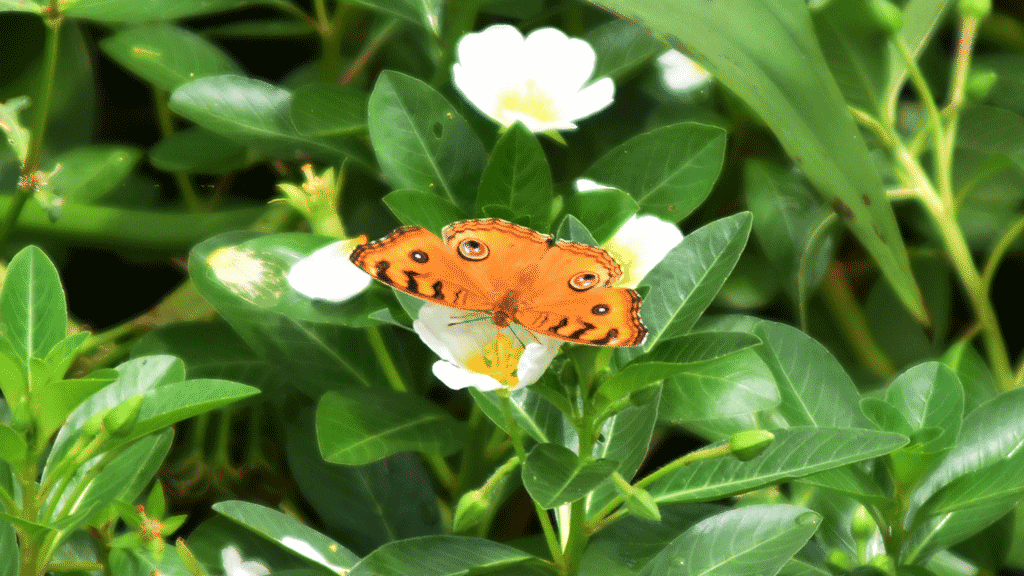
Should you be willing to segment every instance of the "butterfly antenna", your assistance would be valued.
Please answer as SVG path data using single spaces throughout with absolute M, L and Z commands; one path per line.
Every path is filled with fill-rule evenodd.
M 485 316 L 472 317 L 471 318 L 472 314 L 466 314 L 463 320 L 455 321 L 448 323 L 448 326 L 452 326 L 470 323 L 482 320 L 487 320 L 489 319 Z
M 516 332 L 513 326 L 515 325 L 511 324 L 508 327 L 510 331 L 522 347 L 525 349 L 526 345 Z M 530 334 L 532 339 L 539 342 L 537 339 Z M 531 331 L 527 330 L 527 332 L 528 333 Z

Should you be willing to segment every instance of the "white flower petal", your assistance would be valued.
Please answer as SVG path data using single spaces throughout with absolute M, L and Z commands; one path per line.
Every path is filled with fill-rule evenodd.
M 295 263 L 289 271 L 287 277 L 288 282 L 294 290 L 308 297 L 336 302 L 348 299 L 358 294 L 370 284 L 371 277 L 353 264 L 349 259 L 353 242 L 348 240 L 333 243 L 321 248 Z
M 228 546 L 222 550 L 222 564 L 225 572 L 225 576 L 264 576 L 270 573 L 269 569 L 261 563 L 256 561 L 242 561 L 239 551 L 233 546 Z
M 540 342 L 532 342 L 526 345 L 517 367 L 517 373 L 520 387 L 535 383 L 550 365 L 560 348 L 561 341 L 535 334 Z
M 623 267 L 624 275 L 618 286 L 635 288 L 644 277 L 677 245 L 682 241 L 683 236 L 676 225 L 660 219 L 652 215 L 636 216 L 634 215 L 622 225 L 616 233 L 602 247 Z
M 662 70 L 662 80 L 668 89 L 677 92 L 686 92 L 703 85 L 713 78 L 709 72 L 682 53 L 676 50 L 670 50 L 658 57 L 657 61 Z
M 487 391 L 501 388 L 502 384 L 490 376 L 471 372 L 450 362 L 439 360 L 432 365 L 432 372 L 437 378 L 448 387 L 455 390 L 472 387 L 482 391 Z
M 523 61 L 535 63 L 528 71 L 529 76 L 545 87 L 554 98 L 559 99 L 567 97 L 579 91 L 592 74 L 596 63 L 596 53 L 586 41 L 568 37 L 560 30 L 553 28 L 542 28 L 534 31 L 526 37 Z
M 593 191 L 614 189 L 614 187 L 599 183 L 589 179 L 583 178 L 578 178 L 575 182 L 576 191 L 583 193 Z
M 591 84 L 576 94 L 567 102 L 563 111 L 566 116 L 576 120 L 588 117 L 604 109 L 613 102 L 614 92 L 614 83 L 611 78 L 605 77 Z

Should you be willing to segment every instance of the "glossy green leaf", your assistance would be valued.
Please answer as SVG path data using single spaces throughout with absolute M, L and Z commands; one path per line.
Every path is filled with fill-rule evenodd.
M 227 74 L 243 74 L 242 69 L 228 54 L 202 36 L 184 28 L 168 23 L 142 25 L 125 29 L 101 41 L 100 46 L 105 54 L 157 89 L 170 92 L 179 86 L 197 78 Z
M 888 75 L 886 64 L 888 43 L 885 33 L 872 17 L 866 0 L 832 2 L 822 9 L 812 13 L 815 29 L 826 61 L 847 103 L 874 114 L 881 110 L 882 97 Z
M 443 456 L 459 450 L 463 436 L 459 423 L 438 406 L 417 396 L 378 389 L 352 389 L 341 392 L 329 392 L 319 402 L 316 414 L 316 427 L 320 452 L 328 462 L 347 465 L 361 465 L 377 461 L 398 452 L 411 451 Z
M 466 576 L 520 564 L 540 561 L 531 555 L 509 546 L 487 540 L 457 536 L 438 536 L 414 538 L 388 543 L 366 556 L 352 569 L 350 576 L 410 575 L 425 576 Z
M 767 122 L 784 148 L 810 180 L 832 203 L 847 225 L 861 241 L 914 316 L 922 320 L 926 316 L 892 209 L 884 196 L 883 186 L 866 146 L 848 112 L 847 106 L 818 46 L 805 1 L 792 0 L 747 4 L 739 11 L 732 4 L 689 0 L 666 2 L 623 0 L 597 0 L 593 2 L 641 25 L 671 45 L 698 58 L 700 63 Z M 764 50 L 766 39 L 771 39 L 772 50 Z
M 859 410 L 859 394 L 853 382 L 842 367 L 824 346 L 796 328 L 768 321 L 755 321 L 756 327 L 751 331 L 765 343 L 760 349 L 761 355 L 774 374 L 782 400 L 778 411 L 791 426 L 809 425 L 831 427 L 865 427 L 869 425 Z
M 27 444 L 23 436 L 6 423 L 0 422 L 0 459 L 15 465 L 22 463 L 25 459 L 27 454 L 28 448 Z
M 556 444 L 538 444 L 530 452 L 522 466 L 522 478 L 524 487 L 533 499 L 544 508 L 549 509 L 580 499 L 608 478 L 618 466 L 618 462 L 604 459 L 592 460 L 581 460 L 572 450 Z
M 542 148 L 536 137 L 522 124 L 517 122 L 504 133 L 495 145 L 482 174 L 476 202 L 477 214 L 482 213 L 483 208 L 493 205 L 506 207 L 516 215 L 527 219 L 515 219 L 516 222 L 544 232 L 548 229 L 553 190 L 551 172 Z
M 0 351 L 0 385 L 0 391 L 3 395 L 9 409 L 23 400 L 28 390 L 28 382 L 26 373 L 18 361 L 4 352 Z
M 971 343 L 962 341 L 954 344 L 942 355 L 942 361 L 956 373 L 964 389 L 965 403 L 965 412 L 969 412 L 995 397 L 997 393 L 995 381 L 985 361 Z
M 998 520 L 1012 510 L 1019 497 L 1015 496 L 1005 500 L 990 500 L 985 504 L 962 510 L 931 516 L 915 525 L 901 551 L 901 556 L 905 562 L 911 563 L 964 540 L 978 533 Z
M 760 487 L 887 454 L 907 443 L 907 437 L 898 434 L 855 428 L 800 428 L 772 430 L 775 440 L 758 456 L 748 461 L 741 461 L 730 456 L 697 463 L 672 471 L 646 487 L 658 502 L 692 502 L 712 500 L 753 490 Z
M 314 530 L 290 516 L 276 510 L 248 502 L 232 500 L 215 503 L 213 509 L 265 538 L 278 543 L 313 562 L 331 570 L 350 569 L 358 560 L 357 556 L 333 540 Z
M 10 11 L 40 13 L 42 10 L 42 6 L 35 0 L 0 0 L 0 12 Z
M 435 193 L 470 213 L 485 160 L 485 153 L 482 143 L 456 109 L 452 107 L 442 95 L 421 80 L 393 71 L 385 71 L 378 78 L 368 103 L 368 123 L 371 142 L 384 175 L 394 188 L 411 188 Z
M 0 331 L 12 345 L 18 361 L 23 368 L 29 368 L 30 357 L 44 358 L 54 346 L 67 336 L 67 312 L 63 290 L 57 270 L 42 250 L 34 246 L 28 246 L 17 253 L 10 262 L 0 296 Z
M 736 332 L 711 332 L 704 331 L 687 334 L 674 339 L 661 342 L 650 351 L 637 361 L 655 361 L 681 363 L 703 362 L 720 358 L 757 346 L 761 342 L 755 335 Z
M 367 95 L 359 91 L 332 84 L 306 84 L 297 88 L 294 92 L 291 105 L 291 114 L 299 133 L 310 136 L 328 136 L 347 135 L 361 132 L 366 129 L 366 117 Z
M 912 58 L 917 59 L 936 31 L 948 9 L 953 5 L 953 0 L 907 0 L 903 5 L 902 28 L 898 34 L 905 43 Z M 888 50 L 889 54 L 887 93 L 889 97 L 895 99 L 899 94 L 900 89 L 906 81 L 908 72 L 904 60 L 894 46 L 890 45 Z
M 27 158 L 30 134 L 28 129 L 23 125 L 20 119 L 20 112 L 29 106 L 30 101 L 27 96 L 19 96 L 0 103 L 0 126 L 8 143 L 20 162 L 24 163 Z
M 935 362 L 929 362 L 912 367 L 900 375 L 886 390 L 885 400 L 904 416 L 915 431 L 931 427 L 940 429 L 942 433 L 920 449 L 926 452 L 933 452 L 943 450 L 951 446 L 958 437 L 964 409 L 964 396 L 963 389 L 956 375 L 946 365 Z
M 272 374 L 271 366 L 250 348 L 224 322 L 187 322 L 166 325 L 145 335 L 132 348 L 133 358 L 151 355 L 171 355 L 183 360 L 188 375 L 197 378 L 215 378 L 243 382 L 260 388 Z
M 334 158 L 348 154 L 350 150 L 338 141 L 306 135 L 299 132 L 292 117 L 292 94 L 286 90 L 263 81 L 236 75 L 221 75 L 200 78 L 181 85 L 172 92 L 169 103 L 170 109 L 201 126 L 237 143 L 257 148 L 268 154 L 294 157 L 297 150 L 307 154 L 319 154 Z
M 17 576 L 19 573 L 19 560 L 17 536 L 14 526 L 0 518 L 0 551 L 4 552 L 0 557 L 0 576 Z
M 534 386 L 513 388 L 510 399 L 510 407 L 512 415 L 521 431 L 540 443 L 552 443 L 570 446 L 576 439 L 571 423 L 564 414 L 538 392 L 533 390 Z M 479 407 L 497 426 L 510 433 L 500 404 L 501 400 L 495 392 L 481 392 L 475 389 L 470 389 L 471 394 Z
M 779 576 L 831 576 L 832 572 L 811 562 L 794 557 L 789 560 L 782 568 L 779 572 Z
M 881 489 L 876 482 L 856 465 L 830 469 L 803 477 L 799 481 L 803 483 L 810 484 L 849 496 L 863 503 L 869 503 L 877 505 L 884 505 L 888 500 L 888 496 Z
M 660 263 L 646 275 L 642 283 L 651 287 L 641 305 L 641 316 L 650 331 L 643 348 L 629 354 L 635 355 L 653 348 L 659 341 L 687 333 L 711 302 L 739 259 L 750 231 L 752 218 L 749 213 L 740 213 L 710 223 L 686 236 L 680 244 L 670 251 Z
M 80 404 L 97 391 L 111 383 L 114 379 L 113 375 L 105 375 L 95 376 L 66 380 L 49 380 L 42 389 L 33 392 L 33 411 L 36 416 L 36 424 L 40 437 L 49 438 L 58 430 L 68 417 Z
M 65 14 L 71 17 L 107 22 L 142 22 L 172 20 L 227 11 L 242 6 L 258 3 L 254 0 L 204 0 L 200 2 L 193 0 L 162 0 L 158 2 L 139 3 L 116 0 L 77 0 L 74 4 L 70 4 Z
M 1018 113 L 1024 113 L 1024 77 L 1019 73 L 1024 65 L 1024 56 L 1018 53 L 1001 52 L 992 54 L 978 54 L 972 63 L 972 70 L 990 70 L 996 73 L 998 80 L 989 93 L 987 101 L 995 106 L 1011 110 Z
M 615 471 L 628 480 L 632 479 L 647 455 L 658 414 L 662 394 L 656 393 L 646 402 L 621 410 L 604 421 L 600 430 L 592 454 L 594 458 L 611 460 L 620 463 Z M 585 503 L 591 520 L 599 510 L 615 497 L 618 493 L 613 480 L 609 479 L 587 494 Z
M 1024 420 L 1020 419 L 1021 407 L 1024 403 L 1024 388 L 1002 393 L 973 411 L 964 419 L 959 438 L 935 469 L 930 472 L 910 498 L 909 516 L 919 515 L 915 521 L 922 521 L 921 515 L 930 513 L 932 499 L 941 504 L 941 513 L 968 506 L 983 507 L 995 502 L 995 506 L 1024 492 L 1021 472 L 1024 468 L 1024 452 L 1020 448 L 1024 443 Z
M 596 161 L 586 172 L 586 177 L 599 183 L 621 189 L 631 194 L 639 202 L 641 212 L 653 214 L 671 222 L 678 222 L 688 215 L 707 198 L 721 170 L 725 152 L 725 131 L 717 127 L 694 123 L 681 123 L 654 129 L 636 136 L 618 146 Z
M 134 147 L 113 145 L 97 145 L 77 148 L 61 155 L 57 161 L 61 166 L 61 170 L 50 179 L 50 184 L 67 202 L 82 203 L 90 203 L 102 198 L 119 185 L 128 175 L 142 157 L 142 151 Z
M 602 189 L 575 193 L 567 197 L 565 209 L 566 213 L 575 217 L 591 232 L 599 244 L 603 243 L 612 237 L 615 232 L 632 216 L 638 212 L 639 205 L 628 193 L 617 189 Z
M 597 391 L 597 406 L 602 407 L 644 388 L 655 385 L 665 379 L 688 369 L 687 364 L 660 362 L 636 362 L 628 365 L 617 372 L 601 384 Z M 602 408 L 598 408 L 600 414 Z
M 383 201 L 392 213 L 404 224 L 424 227 L 440 237 L 442 228 L 453 222 L 468 218 L 467 214 L 450 202 L 435 194 L 419 190 L 404 189 L 393 191 L 384 196 Z
M 816 513 L 801 507 L 788 505 L 753 505 L 729 511 L 702 521 L 691 528 L 670 543 L 639 573 L 643 576 L 697 576 L 755 574 L 762 576 L 774 576 L 791 557 L 804 546 L 820 525 L 821 517 Z
M 205 174 L 224 174 L 240 169 L 248 164 L 245 147 L 223 136 L 199 126 L 193 126 L 166 136 L 149 149 L 149 161 L 160 170 Z
M 664 421 L 677 422 L 723 418 L 771 410 L 780 404 L 780 396 L 771 371 L 754 350 L 746 349 L 725 356 L 686 364 L 686 368 L 665 381 L 659 418 Z
M 45 362 L 54 377 L 63 377 L 77 356 L 79 350 L 91 334 L 88 332 L 80 332 L 66 338 L 54 346 L 50 351 L 45 358 Z
M 654 38 L 642 28 L 624 20 L 615 19 L 593 28 L 584 37 L 594 49 L 597 55 L 596 65 L 592 78 L 598 79 L 607 76 L 616 81 L 629 75 L 641 67 L 654 57 L 666 50 L 665 44 Z

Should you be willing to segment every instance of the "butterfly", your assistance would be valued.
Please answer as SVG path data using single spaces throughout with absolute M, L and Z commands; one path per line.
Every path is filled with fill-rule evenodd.
M 414 226 L 398 228 L 386 237 L 357 246 L 349 258 L 358 267 L 383 283 L 413 296 L 460 310 L 486 312 L 497 327 L 504 327 L 514 322 L 532 331 L 570 342 L 603 346 L 636 346 L 643 343 L 648 332 L 639 315 L 640 295 L 632 289 L 610 287 L 623 274 L 620 265 L 603 249 L 549 236 L 520 225 L 496 218 L 461 220 L 444 227 L 441 239 L 424 228 Z

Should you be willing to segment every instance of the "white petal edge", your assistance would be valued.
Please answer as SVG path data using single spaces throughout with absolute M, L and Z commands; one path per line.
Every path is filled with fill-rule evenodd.
M 502 383 L 489 376 L 471 372 L 443 359 L 433 363 L 432 372 L 437 378 L 448 387 L 455 390 L 472 387 L 482 391 L 496 390 L 502 387 Z
M 573 96 L 572 101 L 563 104 L 564 117 L 578 120 L 588 117 L 606 108 L 614 101 L 614 83 L 611 78 L 605 77 L 591 84 Z
M 308 297 L 335 302 L 347 300 L 364 290 L 372 280 L 370 276 L 353 264 L 347 255 L 352 251 L 347 247 L 352 241 L 344 240 L 327 245 L 295 263 L 289 271 L 287 277 L 288 282 L 294 290 Z
M 621 264 L 628 267 L 629 276 L 633 281 L 627 285 L 633 288 L 674 248 L 682 241 L 683 235 L 676 225 L 652 215 L 638 216 L 634 215 L 623 224 L 603 247 Z
M 527 386 L 536 382 L 548 368 L 560 349 L 561 341 L 544 337 L 541 343 L 532 342 L 527 344 L 517 366 L 517 376 L 519 380 L 519 386 Z
M 270 570 L 260 562 L 256 561 L 242 561 L 239 551 L 233 546 L 228 546 L 222 550 L 222 564 L 225 571 L 225 576 L 265 576 L 270 574 Z

